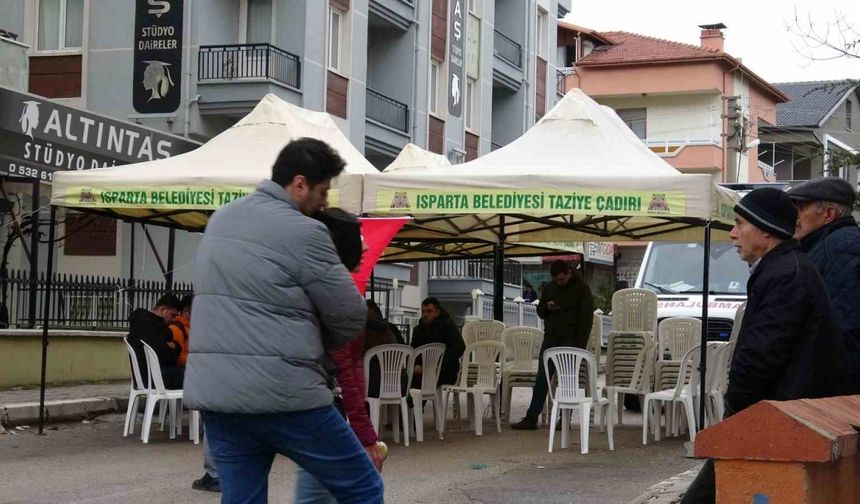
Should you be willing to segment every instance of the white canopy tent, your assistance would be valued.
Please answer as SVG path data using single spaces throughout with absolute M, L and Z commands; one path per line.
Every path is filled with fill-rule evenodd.
M 612 110 L 596 103 L 579 90 L 570 91 L 540 122 L 511 144 L 470 162 L 457 165 L 417 165 L 365 175 L 363 211 L 372 215 L 412 215 L 415 219 L 400 232 L 385 256 L 390 259 L 413 259 L 490 254 L 493 244 L 505 242 L 511 252 L 519 245 L 584 241 L 655 240 L 702 241 L 704 224 L 713 222 L 715 229 L 728 229 L 733 218 L 734 192 L 718 186 L 710 175 L 682 174 L 651 151 L 637 138 Z
M 204 227 L 211 212 L 226 203 L 252 191 L 261 179 L 270 178 L 272 166 L 279 152 L 289 141 L 303 137 L 319 138 L 332 146 L 347 163 L 344 173 L 334 180 L 329 196 L 330 204 L 358 213 L 361 205 L 363 174 L 378 172 L 350 142 L 327 113 L 310 111 L 286 102 L 272 94 L 267 94 L 247 116 L 196 150 L 174 157 L 129 165 L 77 172 L 56 172 L 53 184 L 52 204 L 110 215 L 123 219 L 136 220 L 197 231 Z

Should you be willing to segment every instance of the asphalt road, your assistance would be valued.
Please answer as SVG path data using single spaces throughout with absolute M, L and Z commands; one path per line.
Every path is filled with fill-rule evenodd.
M 631 425 L 615 429 L 615 452 L 609 452 L 605 433 L 592 430 L 589 455 L 580 455 L 577 429 L 571 433 L 574 441 L 569 449 L 547 453 L 547 430 L 513 431 L 504 426 L 501 434 L 495 432 L 494 424 L 487 420 L 482 437 L 477 438 L 464 421 L 462 431 L 451 421 L 444 442 L 437 439 L 428 414 L 424 443 L 413 442 L 409 448 L 394 444 L 388 435 L 390 456 L 383 471 L 387 503 L 624 503 L 642 493 L 647 487 L 697 465 L 697 461 L 685 457 L 681 438 L 641 446 L 641 427 Z M 191 490 L 190 481 L 202 475 L 201 448 L 184 439 L 169 440 L 166 434 L 155 430 L 149 445 L 142 445 L 137 437 L 122 438 L 122 415 L 108 415 L 89 423 L 62 424 L 40 437 L 29 431 L 0 435 L 0 502 L 5 503 L 216 503 L 218 495 Z M 288 459 L 278 458 L 270 478 L 270 502 L 291 502 L 295 467 Z

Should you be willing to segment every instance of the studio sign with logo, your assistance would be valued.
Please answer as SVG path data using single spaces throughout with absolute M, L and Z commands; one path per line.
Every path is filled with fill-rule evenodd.
M 181 99 L 183 0 L 136 0 L 135 25 L 133 91 L 133 106 L 136 111 L 143 114 L 170 113 L 178 109 Z
M 61 170 L 81 170 L 148 161 L 165 158 L 197 148 L 197 144 L 180 138 L 136 125 L 118 121 L 70 107 L 57 104 L 50 100 L 0 87 L 0 109 L 9 113 L 0 114 L 0 174 L 34 178 L 50 182 L 54 171 Z

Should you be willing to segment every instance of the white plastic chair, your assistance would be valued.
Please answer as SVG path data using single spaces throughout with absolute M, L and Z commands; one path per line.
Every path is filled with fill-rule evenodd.
M 503 336 L 506 352 L 510 354 L 510 360 L 504 363 L 502 371 L 502 408 L 505 418 L 510 419 L 511 395 L 514 387 L 533 387 L 537 376 L 538 366 L 536 361 L 544 336 L 541 330 L 531 327 L 518 326 L 504 329 Z
M 127 412 L 124 425 L 123 436 L 126 437 L 134 432 L 137 415 L 139 398 L 143 397 L 146 398 L 150 391 L 147 387 L 147 382 L 142 378 L 135 351 L 129 343 L 127 337 L 123 337 L 129 356 L 132 372 L 130 389 Z
M 647 333 L 653 340 L 657 327 L 657 295 L 652 291 L 645 289 L 628 288 L 616 291 L 612 298 L 612 332 L 635 333 Z
M 623 401 L 624 395 L 634 395 L 643 397 L 652 391 L 652 384 L 653 371 L 656 359 L 657 343 L 652 341 L 644 345 L 636 354 L 634 368 L 632 374 L 627 382 L 614 385 L 608 385 L 605 390 L 609 403 L 609 412 L 611 419 L 608 423 L 613 425 L 616 420 L 622 425 Z M 613 343 L 614 336 L 609 343 Z
M 723 343 L 714 353 L 713 364 L 709 363 L 707 373 L 707 379 L 709 383 L 708 390 L 708 400 L 706 404 L 709 424 L 713 425 L 722 421 L 725 410 L 724 395 L 727 389 L 728 381 L 728 376 L 735 343 L 731 342 Z
M 570 425 L 570 410 L 578 407 L 580 415 L 580 437 L 582 454 L 587 454 L 589 450 L 590 411 L 595 402 L 598 409 L 605 409 L 609 407 L 609 400 L 597 396 L 596 380 L 597 362 L 595 356 L 586 350 L 570 347 L 557 347 L 544 351 L 544 367 L 548 383 L 551 383 L 550 363 L 554 366 L 557 385 L 549 388 L 549 395 L 552 405 L 551 413 L 548 451 L 552 453 L 553 449 L 555 430 L 554 426 L 558 420 L 559 410 L 561 411 L 561 448 L 568 448 L 568 432 Z M 605 413 L 601 416 L 606 421 L 610 451 L 614 449 L 612 422 Z M 586 389 L 579 380 L 582 363 L 586 363 L 590 386 Z
M 729 341 L 733 343 L 736 342 L 741 328 L 743 319 L 745 312 L 747 302 L 743 302 L 736 311 L 735 315 L 732 329 Z
M 380 374 L 379 398 L 367 397 L 366 399 L 369 405 L 371 421 L 377 433 L 380 434 L 380 410 L 382 406 L 399 406 L 404 430 L 404 445 L 409 447 L 409 416 L 407 398 L 409 393 L 403 391 L 402 384 L 403 371 L 405 371 L 411 383 L 412 370 L 409 366 L 412 355 L 412 348 L 406 345 L 394 344 L 387 344 L 374 347 L 367 351 L 364 357 L 364 368 L 366 388 L 366 395 L 369 390 L 370 364 L 373 359 L 378 359 Z M 399 442 L 399 428 L 400 422 L 395 418 L 393 424 L 395 443 Z
M 436 429 L 441 440 L 443 436 L 442 427 L 444 411 L 442 407 L 442 390 L 437 385 L 441 369 L 441 362 L 445 352 L 445 345 L 441 343 L 431 343 L 419 347 L 413 350 L 410 366 L 411 369 L 420 356 L 422 363 L 422 381 L 420 389 L 413 388 L 409 391 L 413 404 L 413 415 L 415 424 L 416 438 L 417 442 L 423 442 L 423 401 L 432 401 Z
M 467 363 L 461 370 L 457 385 L 443 385 L 443 415 L 447 415 L 447 406 L 450 395 L 464 393 L 472 395 L 474 406 L 474 418 L 476 435 L 482 435 L 483 407 L 483 394 L 490 395 L 496 419 L 497 432 L 501 432 L 500 408 L 500 401 L 498 395 L 498 363 L 505 350 L 505 345 L 497 341 L 481 341 L 467 346 L 463 355 L 469 359 Z M 468 367 L 475 367 L 477 371 L 474 384 L 469 386 Z M 443 421 L 442 430 L 444 435 L 444 425 Z
M 658 329 L 658 337 L 659 345 L 658 358 L 655 369 L 655 390 L 661 390 L 671 387 L 676 382 L 677 376 L 683 356 L 689 349 L 700 342 L 702 326 L 701 320 L 690 317 L 670 317 L 659 322 Z
M 503 322 L 495 320 L 473 320 L 465 323 L 462 329 L 462 336 L 466 346 L 481 341 L 494 341 L 503 342 L 502 334 L 506 327 Z
M 142 342 L 148 369 L 148 392 L 142 434 L 143 443 L 148 443 L 152 419 L 156 405 L 162 401 L 167 401 L 167 415 L 169 435 L 170 439 L 174 438 L 181 425 L 181 406 L 179 402 L 183 397 L 183 390 L 166 389 L 163 380 L 159 361 L 156 352 L 147 344 Z
M 649 419 L 653 420 L 653 430 L 655 441 L 660 441 L 660 416 L 661 406 L 666 406 L 666 412 L 667 424 L 672 421 L 674 410 L 671 406 L 675 403 L 681 403 L 686 417 L 691 442 L 695 442 L 696 428 L 696 419 L 694 407 L 694 402 L 697 395 L 699 386 L 700 346 L 694 346 L 684 355 L 676 384 L 673 388 L 650 393 L 646 395 L 643 407 L 643 445 L 647 444 Z

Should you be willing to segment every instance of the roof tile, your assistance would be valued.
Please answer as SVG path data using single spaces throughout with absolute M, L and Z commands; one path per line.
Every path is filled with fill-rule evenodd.
M 779 83 L 773 84 L 792 99 L 788 102 L 777 104 L 776 111 L 777 127 L 817 127 L 837 104 L 845 94 L 857 86 L 856 82 L 838 80 L 834 81 L 818 81 Z
M 720 58 L 726 54 L 721 51 L 702 47 L 623 31 L 613 31 L 611 32 L 599 32 L 600 35 L 611 41 L 611 45 L 601 46 L 579 61 L 580 65 L 615 63 L 627 63 L 684 59 L 699 59 Z

